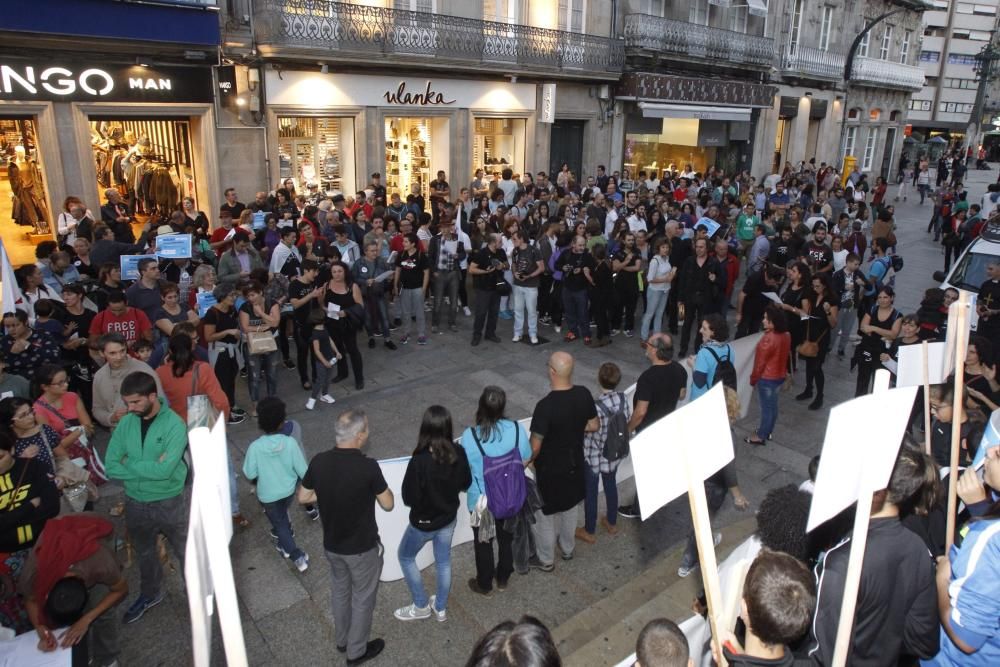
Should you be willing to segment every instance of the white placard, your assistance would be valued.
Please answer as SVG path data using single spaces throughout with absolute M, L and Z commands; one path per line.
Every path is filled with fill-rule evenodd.
M 326 317 L 330 319 L 334 319 L 336 320 L 340 318 L 340 314 L 341 308 L 338 304 L 334 303 L 328 303 L 327 306 Z
M 766 298 L 777 304 L 781 305 L 783 303 L 781 299 L 777 293 L 772 291 L 767 292 L 763 292 L 762 295 Z
M 648 426 L 631 441 L 630 447 L 638 499 L 643 520 L 680 495 L 688 491 L 688 481 L 681 448 L 686 447 L 696 472 L 702 479 L 706 479 L 734 458 L 732 438 L 724 397 L 723 386 L 720 382 L 704 395 Z
M 806 530 L 811 531 L 858 500 L 864 477 L 873 481 L 876 490 L 885 487 L 897 458 L 900 445 L 918 387 L 905 387 L 859 397 L 834 407 L 830 412 Z M 859 424 L 863 430 L 859 433 Z
M 11 641 L 0 642 L 0 667 L 70 667 L 72 663 L 72 648 L 57 648 L 51 652 L 44 652 L 38 649 L 38 636 L 36 632 L 31 631 L 17 636 Z M 68 629 L 63 628 L 52 631 L 56 637 L 61 637 Z
M 896 382 L 896 387 L 920 386 L 924 384 L 923 371 L 923 361 L 922 344 L 899 346 L 898 353 L 898 366 Z M 945 368 L 945 358 L 947 343 L 943 342 L 928 343 L 928 384 L 939 384 L 946 381 Z

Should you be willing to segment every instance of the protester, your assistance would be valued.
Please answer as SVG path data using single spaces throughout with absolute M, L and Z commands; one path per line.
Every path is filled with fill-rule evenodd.
M 586 433 L 584 443 L 584 454 L 587 465 L 584 470 L 585 484 L 585 522 L 583 528 L 577 528 L 576 538 L 592 545 L 596 540 L 595 536 L 598 511 L 598 482 L 602 482 L 605 496 L 606 512 L 599 522 L 610 535 L 618 534 L 617 522 L 618 496 L 615 476 L 621 460 L 627 453 L 628 435 L 627 430 L 631 409 L 625 394 L 617 390 L 621 377 L 621 371 L 615 363 L 605 362 L 598 371 L 598 383 L 603 392 L 595 401 L 599 420 L 599 428 L 595 431 Z
M 842 298 L 833 292 L 830 274 L 819 273 L 813 276 L 810 294 L 809 317 L 806 326 L 803 342 L 798 349 L 799 356 L 804 358 L 806 366 L 806 385 L 804 390 L 796 396 L 796 400 L 806 400 L 813 397 L 813 389 L 815 385 L 815 397 L 808 405 L 808 410 L 819 410 L 823 404 L 825 381 L 823 364 L 831 346 L 832 333 L 839 320 L 839 303 Z
M 763 319 L 764 335 L 756 346 L 753 368 L 750 379 L 750 384 L 757 387 L 761 413 L 760 423 L 753 436 L 744 437 L 744 442 L 754 445 L 765 445 L 772 435 L 778 417 L 778 392 L 788 376 L 788 362 L 791 346 L 791 338 L 787 331 L 787 321 L 783 312 L 775 303 L 766 309 Z
M 410 508 L 409 521 L 398 548 L 398 558 L 413 601 L 410 605 L 397 609 L 393 616 L 402 621 L 428 618 L 433 614 L 438 622 L 447 620 L 447 606 L 451 584 L 451 548 L 459 503 L 459 493 L 468 488 L 472 481 L 470 467 L 464 449 L 455 446 L 451 416 L 447 409 L 439 405 L 432 405 L 424 413 L 416 447 L 408 464 L 402 486 L 403 503 Z M 428 541 L 433 542 L 436 577 L 436 593 L 428 598 L 415 558 Z
M 537 618 L 526 615 L 521 617 L 517 623 L 506 621 L 496 626 L 480 638 L 466 663 L 466 667 L 510 667 L 519 666 L 560 667 L 562 663 L 553 638 L 548 629 Z
M 111 429 L 115 428 L 120 420 L 128 411 L 121 397 L 120 388 L 125 378 L 135 372 L 145 373 L 154 379 L 160 396 L 164 394 L 157 375 L 146 363 L 128 355 L 125 337 L 117 333 L 109 333 L 98 338 L 97 347 L 105 361 L 105 365 L 100 368 L 94 376 L 93 389 L 93 415 L 95 420 L 104 427 Z
M 857 364 L 857 378 L 855 396 L 865 395 L 870 392 L 875 373 L 881 364 L 880 354 L 890 346 L 900 332 L 902 314 L 894 308 L 895 291 L 890 286 L 883 286 L 877 292 L 875 303 L 863 316 L 860 327 L 861 341 L 856 348 L 852 365 Z

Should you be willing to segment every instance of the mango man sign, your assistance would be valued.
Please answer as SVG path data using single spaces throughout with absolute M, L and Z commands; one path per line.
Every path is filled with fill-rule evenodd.
M 83 101 L 130 102 L 194 102 L 211 103 L 213 99 L 213 85 L 211 71 L 209 67 L 182 67 L 90 64 L 24 63 L 17 61 L 0 61 L 0 100 L 32 101 L 37 100 L 78 102 Z

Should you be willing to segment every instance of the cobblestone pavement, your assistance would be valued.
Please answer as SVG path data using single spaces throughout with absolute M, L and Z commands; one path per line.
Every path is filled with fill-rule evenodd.
M 537 347 L 511 343 L 511 322 L 501 320 L 498 332 L 504 342 L 470 347 L 471 318 L 460 317 L 460 332 L 432 336 L 428 346 L 406 345 L 395 351 L 363 348 L 367 389 L 358 393 L 350 380 L 333 386 L 337 404 L 306 412 L 296 371 L 280 370 L 279 393 L 288 403 L 290 415 L 303 424 L 307 458 L 333 445 L 331 421 L 344 408 L 362 406 L 369 413 L 371 430 L 369 455 L 379 458 L 407 455 L 414 447 L 421 413 L 432 402 L 450 407 L 458 430 L 471 423 L 482 386 L 495 383 L 507 391 L 509 417 L 528 417 L 536 401 L 547 392 L 546 357 L 557 348 L 572 351 L 577 361 L 575 380 L 596 392 L 596 370 L 605 360 L 614 360 L 623 370 L 623 386 L 631 383 L 647 365 L 636 338 L 615 337 L 611 346 L 595 350 L 564 342 L 549 328 L 541 327 L 541 335 L 551 341 Z M 675 501 L 645 522 L 621 520 L 623 530 L 614 539 L 602 533 L 595 546 L 579 545 L 571 562 L 559 561 L 553 574 L 515 575 L 508 590 L 488 600 L 473 596 L 464 583 L 475 571 L 470 543 L 453 550 L 453 587 L 447 623 L 395 621 L 392 610 L 411 601 L 403 581 L 380 586 L 372 636 L 385 638 L 388 645 L 376 665 L 462 665 L 478 636 L 498 622 L 529 612 L 555 628 L 646 570 L 686 536 L 687 501 Z M 308 572 L 300 574 L 272 548 L 266 520 L 244 479 L 240 484 L 241 507 L 253 524 L 234 535 L 231 551 L 248 654 L 253 665 L 303 665 L 340 664 L 343 659 L 335 650 L 329 599 L 330 576 L 323 558 L 321 528 L 295 507 L 292 512 L 297 541 L 313 558 Z M 769 488 L 805 479 L 808 460 L 820 450 L 829 407 L 853 396 L 854 379 L 847 362 L 833 356 L 827 359 L 826 408 L 814 414 L 792 399 L 793 392 L 782 394 L 775 440 L 766 447 L 750 449 L 741 441 L 755 427 L 759 413 L 756 401 L 734 432 L 741 487 L 756 507 Z M 123 665 L 185 665 L 191 662 L 187 602 L 179 575 L 167 577 L 167 599 L 139 622 L 122 628 Z M 897 308 L 914 313 L 924 289 L 932 285 L 931 272 L 943 267 L 943 254 L 924 232 L 931 209 L 929 202 L 921 208 L 914 197 L 897 204 L 899 251 L 907 262 L 897 281 Z M 249 421 L 229 430 L 239 461 L 256 432 Z M 970 172 L 970 201 L 977 201 L 996 172 Z M 715 521 L 721 526 L 745 518 L 728 500 Z M 98 507 L 104 511 L 119 498 L 111 487 Z M 216 664 L 224 664 L 221 641 L 216 631 Z M 134 565 L 126 571 L 135 591 L 139 579 Z M 632 497 L 630 481 L 621 488 L 625 501 Z M 647 585 L 660 588 L 670 582 L 650 580 Z M 796 385 L 804 383 L 804 369 L 799 368 Z M 424 577 L 432 586 L 433 570 L 429 567 Z

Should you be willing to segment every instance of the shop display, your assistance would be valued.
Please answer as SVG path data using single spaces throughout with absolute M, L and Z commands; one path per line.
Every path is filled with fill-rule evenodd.
M 195 181 L 188 121 L 166 120 L 113 119 L 91 121 L 91 138 L 100 197 L 103 203 L 103 189 L 116 188 L 136 218 L 165 217 L 175 210 L 184 196 L 195 196 L 193 185 Z
M 385 122 L 385 153 L 386 167 L 385 182 L 388 193 L 397 192 L 404 198 L 411 193 L 414 185 L 418 187 L 421 195 L 429 202 L 430 196 L 429 186 L 434 177 L 431 167 L 431 123 L 430 119 L 412 118 L 387 118 Z
M 278 116 L 278 133 L 279 179 L 283 181 L 291 177 L 299 189 L 304 189 L 310 181 L 317 183 L 322 191 L 330 195 L 344 191 L 345 181 L 341 161 L 341 156 L 344 143 L 342 135 L 346 131 L 353 133 L 353 120 L 332 117 L 300 117 Z
M 34 120 L 30 119 L 2 119 L 0 123 L 0 151 L 6 171 L 4 183 L 9 189 L 10 220 L 22 227 L 30 227 L 30 234 L 41 235 L 50 233 L 49 211 L 45 199 L 45 188 L 41 170 L 37 162 Z
M 473 157 L 474 169 L 481 169 L 499 179 L 502 170 L 509 167 L 516 173 L 521 173 L 524 161 L 524 149 L 525 119 L 516 119 L 476 118 L 473 142 Z

